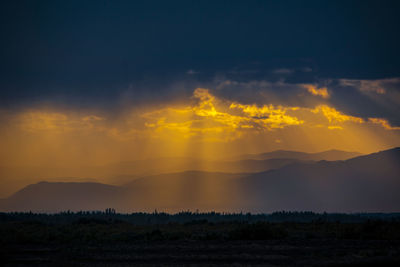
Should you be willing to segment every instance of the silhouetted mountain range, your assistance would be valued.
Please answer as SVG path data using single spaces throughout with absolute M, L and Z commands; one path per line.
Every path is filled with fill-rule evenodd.
M 52 212 L 64 210 L 100 210 L 111 207 L 123 212 L 161 210 L 170 212 L 188 209 L 197 210 L 269 212 L 279 210 L 304 210 L 338 212 L 391 212 L 400 210 L 400 147 L 388 150 L 342 161 L 326 161 L 310 162 L 294 161 L 276 169 L 255 173 L 230 173 L 195 171 L 190 171 L 155 175 L 139 178 L 120 186 L 113 186 L 96 183 L 53 183 L 43 182 L 27 186 L 10 197 L 0 202 L 0 211 L 39 211 Z
M 260 159 L 247 159 L 227 161 L 210 161 L 192 158 L 158 158 L 156 159 L 151 159 L 117 163 L 107 166 L 110 169 L 115 173 L 136 175 L 150 175 L 174 172 L 181 172 L 195 170 L 209 172 L 245 173 L 250 173 L 264 171 L 279 168 L 303 159 L 291 158 L 283 158 L 259 160 Z
M 207 161 L 194 158 L 164 158 L 150 159 L 118 163 L 108 166 L 116 172 L 128 174 L 156 174 L 172 172 L 179 172 L 195 170 L 211 172 L 246 173 L 266 171 L 279 168 L 297 161 L 313 161 L 326 160 L 330 161 L 341 160 L 345 160 L 362 155 L 357 152 L 351 152 L 336 150 L 332 150 L 315 153 L 309 153 L 293 151 L 279 150 L 260 154 L 249 154 L 240 156 L 230 160 L 209 160 Z
M 393 149 L 354 158 L 344 161 L 321 161 L 314 163 L 296 163 L 285 166 L 279 169 L 255 174 L 240 179 L 240 186 L 242 195 L 241 199 L 244 207 L 251 207 L 255 211 L 290 210 L 337 211 L 347 212 L 374 211 L 396 211 L 400 209 L 400 196 L 398 192 L 400 188 L 400 148 Z
M 184 157 L 160 158 L 153 158 L 141 160 L 118 162 L 112 164 L 97 166 L 59 166 L 29 167 L 25 166 L 13 167 L 0 166 L 0 173 L 2 173 L 2 183 L 3 187 L 0 187 L 0 197 L 9 196 L 11 192 L 17 190 L 28 183 L 33 183 L 45 180 L 51 182 L 67 181 L 80 182 L 98 182 L 116 185 L 121 185 L 140 177 L 166 173 L 173 173 L 194 170 L 210 172 L 245 173 L 255 173 L 280 168 L 284 166 L 298 161 L 341 160 L 354 156 L 358 156 L 360 153 L 341 151 L 336 150 L 334 151 L 327 151 L 313 154 L 293 151 L 276 151 L 255 155 L 243 155 L 235 159 L 225 160 L 208 160 Z
M 29 185 L 14 194 L 5 200 L 6 204 L 6 210 L 27 210 L 39 210 L 45 212 L 51 212 L 59 210 L 102 210 L 117 199 L 122 189 L 119 187 L 98 183 L 57 182 L 40 182 L 38 183 Z
M 357 152 L 350 152 L 338 150 L 330 150 L 321 152 L 313 153 L 309 153 L 296 151 L 280 150 L 275 151 L 258 154 L 249 154 L 241 155 L 236 158 L 240 160 L 245 159 L 255 159 L 259 160 L 276 159 L 293 159 L 307 161 L 313 160 L 314 161 L 326 160 L 329 161 L 345 160 L 362 155 Z

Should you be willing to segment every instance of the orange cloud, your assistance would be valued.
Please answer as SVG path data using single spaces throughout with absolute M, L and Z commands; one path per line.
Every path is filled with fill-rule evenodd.
M 261 106 L 232 102 L 216 97 L 207 89 L 199 88 L 193 91 L 192 104 L 184 106 L 172 105 L 159 109 L 154 109 L 144 113 L 136 112 L 124 117 L 111 120 L 96 114 L 82 114 L 70 112 L 49 112 L 37 110 L 23 112 L 17 116 L 18 126 L 25 131 L 35 133 L 78 133 L 83 132 L 87 134 L 95 133 L 99 135 L 121 141 L 152 138 L 174 140 L 194 138 L 204 141 L 220 141 L 225 142 L 235 140 L 247 134 L 255 134 L 284 129 L 290 127 L 326 128 L 330 130 L 343 130 L 348 123 L 362 124 L 366 122 L 363 118 L 349 115 L 327 105 L 320 105 L 313 108 L 291 107 L 270 104 Z M 387 120 L 382 118 L 370 118 L 366 120 L 387 130 L 399 130 L 400 128 L 391 126 Z
M 328 126 L 328 129 L 333 130 L 343 130 L 343 127 L 339 126 L 330 126 L 332 125 Z
M 263 105 L 250 104 L 237 101 L 232 101 L 216 96 L 208 89 L 196 89 L 186 104 L 166 104 L 162 107 L 145 106 L 146 110 L 137 108 L 114 114 L 54 109 L 50 110 L 41 108 L 23 110 L 17 113 L 0 110 L 0 121 L 3 126 L 0 130 L 0 163 L 18 166 L 28 163 L 32 165 L 44 166 L 58 164 L 62 166 L 74 166 L 78 169 L 83 164 L 99 165 L 111 162 L 132 160 L 140 158 L 172 156 L 195 156 L 200 158 L 221 157 L 236 153 L 252 153 L 275 149 L 322 150 L 333 148 L 366 151 L 370 151 L 399 144 L 400 127 L 392 126 L 386 118 L 364 118 L 353 116 L 326 104 L 313 107 L 302 107 L 267 104 Z
M 330 107 L 326 105 L 320 105 L 315 108 L 316 109 L 310 110 L 314 113 L 321 113 L 328 119 L 329 123 L 340 123 L 349 121 L 357 123 L 362 123 L 365 121 L 361 118 L 344 114 L 332 107 Z
M 313 95 L 317 96 L 321 96 L 323 98 L 329 98 L 330 96 L 330 95 L 326 87 L 321 88 L 317 88 L 316 86 L 308 84 L 306 84 L 302 86 L 307 89 L 307 91 Z
M 281 106 L 265 105 L 261 107 L 254 105 L 245 105 L 237 103 L 232 103 L 229 108 L 232 109 L 240 109 L 244 113 L 247 118 L 251 118 L 252 121 L 261 125 L 263 128 L 268 129 L 285 128 L 283 127 L 294 125 L 299 125 L 305 122 L 296 117 L 292 116 L 286 114 L 287 110 L 295 110 L 298 108 L 286 108 Z
M 231 103 L 218 99 L 214 96 L 206 89 L 199 88 L 194 91 L 193 96 L 197 101 L 196 105 L 179 108 L 167 108 L 143 114 L 142 117 L 147 119 L 146 126 L 154 130 L 156 135 L 166 131 L 179 133 L 185 138 L 202 135 L 215 140 L 229 141 L 240 137 L 244 132 L 253 131 L 266 131 L 285 127 L 293 125 L 299 125 L 304 122 L 293 116 L 286 114 L 286 111 L 292 108 L 285 108 L 280 106 L 274 107 L 273 105 L 258 107 L 255 105 L 244 105 L 237 103 Z M 240 114 L 232 112 L 233 110 L 241 111 Z
M 384 128 L 388 130 L 400 130 L 400 127 L 395 127 L 391 126 L 387 120 L 386 119 L 378 118 L 370 118 L 368 119 L 371 123 L 380 125 Z

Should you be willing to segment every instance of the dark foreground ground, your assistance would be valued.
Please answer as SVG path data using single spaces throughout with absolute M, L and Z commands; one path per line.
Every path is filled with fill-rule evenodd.
M 358 266 L 399 266 L 400 260 L 399 242 L 387 241 L 322 240 L 278 240 L 250 241 L 246 240 L 236 241 L 222 241 L 218 240 L 200 241 L 178 240 L 180 241 L 167 241 L 133 242 L 128 244 L 76 245 L 28 245 L 24 244 L 12 245 L 2 248 L 1 258 L 4 266 L 22 266 L 26 265 L 49 266 L 131 266 L 218 266 L 222 265 L 229 266 Z
M 0 257 L 2 266 L 25 266 L 29 265 L 46 266 L 221 266 L 400 266 L 400 222 L 397 217 L 376 216 L 347 218 L 345 223 L 330 215 L 313 215 L 312 219 L 304 220 L 304 214 L 290 215 L 280 221 L 245 215 L 246 219 L 229 215 L 213 216 L 200 220 L 198 215 L 185 215 L 178 218 L 165 220 L 165 215 L 156 214 L 146 215 L 145 223 L 137 218 L 115 214 L 66 214 L 58 215 L 8 214 L 0 213 Z

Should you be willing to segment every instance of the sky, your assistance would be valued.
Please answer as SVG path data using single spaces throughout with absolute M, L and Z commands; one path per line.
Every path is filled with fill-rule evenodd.
M 0 9 L 0 166 L 46 166 L 97 165 L 143 158 L 180 156 L 206 158 L 226 157 L 234 154 L 257 153 L 281 149 L 314 152 L 333 149 L 370 153 L 400 145 L 400 8 L 399 1 L 1 1 Z

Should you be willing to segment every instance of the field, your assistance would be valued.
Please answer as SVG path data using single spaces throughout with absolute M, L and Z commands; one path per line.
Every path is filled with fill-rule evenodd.
M 73 265 L 88 266 L 119 266 L 123 265 L 150 266 L 169 265 L 194 266 L 199 265 L 258 266 L 397 266 L 400 262 L 400 222 L 397 214 L 354 215 L 299 213 L 279 213 L 270 215 L 210 214 L 185 213 L 170 215 L 161 213 L 121 215 L 109 211 L 105 213 L 66 213 L 53 215 L 22 213 L 0 213 L 0 230 L 1 262 L 7 266 L 39 265 L 44 266 L 69 266 Z

